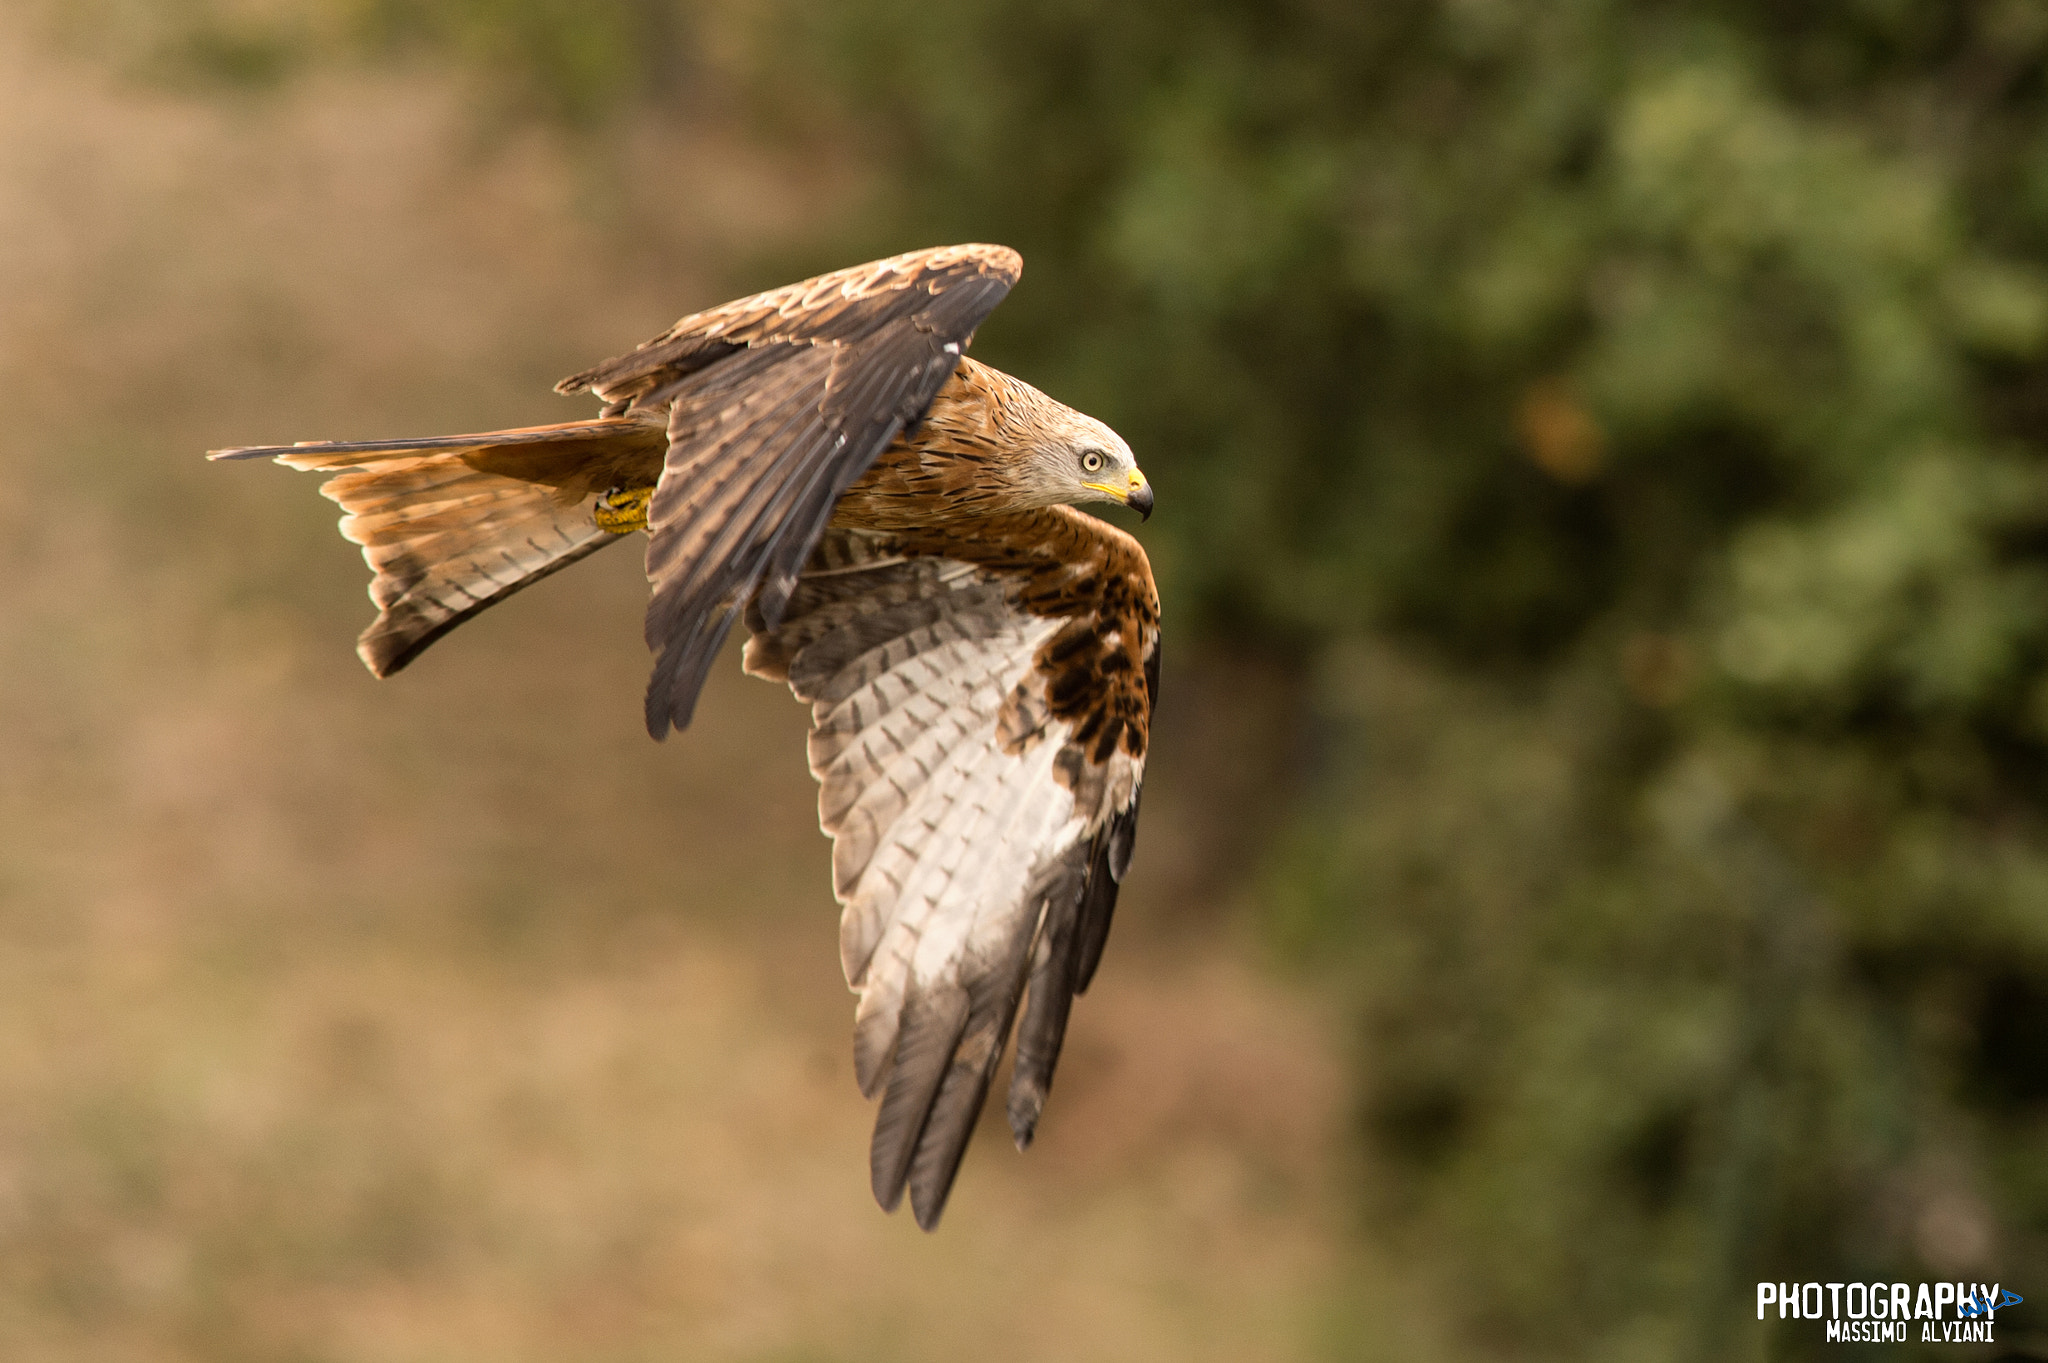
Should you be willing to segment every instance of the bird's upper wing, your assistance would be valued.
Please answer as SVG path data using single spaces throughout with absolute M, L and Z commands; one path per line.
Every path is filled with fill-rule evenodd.
M 860 993 L 854 1047 L 862 1092 L 883 1094 L 870 1157 L 876 1198 L 893 1210 L 907 1185 L 920 1226 L 935 1225 L 1028 983 L 1030 997 L 1019 1027 L 1007 1115 L 1020 1146 L 1030 1141 L 1052 1077 L 1073 996 L 1085 989 L 1097 965 L 1132 848 L 1158 664 L 1157 599 L 1144 551 L 1122 531 L 1066 507 L 962 520 L 915 532 L 829 531 L 797 581 L 779 623 L 750 607 L 747 670 L 786 681 L 813 709 L 809 762 L 821 785 L 821 825 L 834 839 L 834 889 L 843 906 L 841 949 L 847 981 Z
M 1021 274 L 1021 258 L 1005 246 L 964 245 L 917 252 L 828 274 L 693 315 L 637 350 L 563 381 L 560 391 L 592 390 L 609 402 L 641 409 L 669 405 L 669 451 L 649 512 L 648 574 L 654 586 L 645 635 L 658 656 L 646 702 L 648 727 L 656 737 L 687 725 L 712 657 L 744 605 L 754 600 L 770 624 L 779 618 L 839 496 L 906 426 L 918 420 L 956 366 L 974 331 Z

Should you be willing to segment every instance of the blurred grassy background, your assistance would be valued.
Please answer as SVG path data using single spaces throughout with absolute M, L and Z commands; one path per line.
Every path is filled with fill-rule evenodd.
M 777 0 L 19 0 L 0 34 L 0 1015 L 0 1357 L 75 1359 L 1756 1358 L 1817 1353 L 1817 1325 L 1753 1321 L 1757 1279 L 2048 1280 L 2048 9 L 2019 1 L 1858 0 L 1839 6 L 1446 0 L 802 6 Z M 639 734 L 638 566 L 622 549 L 479 619 L 391 685 L 355 665 L 362 573 L 308 479 L 196 462 L 210 444 L 450 430 L 561 418 L 549 382 L 709 301 L 878 253 L 965 238 L 1013 243 L 1031 268 L 976 350 L 1122 429 L 1161 490 L 1147 529 L 1173 634 L 1144 838 L 1112 958 L 1081 1010 L 1044 1137 L 1026 1160 L 984 1132 L 939 1237 L 873 1211 L 798 708 L 724 668 L 692 733 L 659 749 Z M 2045 1352 L 2028 1304 L 1998 1323 L 2009 1350 Z
M 993 1129 L 974 1153 L 943 1237 L 879 1214 L 865 1188 L 868 1108 L 851 1081 L 850 1020 L 799 706 L 727 665 L 687 740 L 653 746 L 635 718 L 645 671 L 637 549 L 621 549 L 537 590 L 388 687 L 364 676 L 348 645 L 365 616 L 361 568 L 311 479 L 203 464 L 199 451 L 247 435 L 459 429 L 563 417 L 551 380 L 754 282 L 739 263 L 841 208 L 861 179 L 712 113 L 633 129 L 635 175 L 616 177 L 546 129 L 492 121 L 446 72 L 345 69 L 265 93 L 177 83 L 113 41 L 80 52 L 52 23 L 0 27 L 0 349 L 8 433 L 0 450 L 0 1355 L 18 1360 L 418 1360 L 1291 1357 L 1327 1280 L 1332 1122 L 1343 1084 L 1318 1015 L 1242 962 L 1205 880 L 1230 853 L 1164 785 L 1147 838 L 1157 873 L 1133 895 L 1116 974 L 1076 1031 L 1056 1118 L 1026 1161 Z

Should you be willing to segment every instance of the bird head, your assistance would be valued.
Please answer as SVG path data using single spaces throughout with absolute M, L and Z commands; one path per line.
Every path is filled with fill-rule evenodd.
M 1041 479 L 1053 501 L 1066 504 L 1107 501 L 1126 505 L 1148 519 L 1153 507 L 1153 491 L 1127 443 L 1105 423 L 1066 408 L 1066 419 L 1035 451 Z
M 1029 384 L 970 359 L 961 360 L 956 377 L 940 393 L 910 439 L 926 460 L 968 474 L 967 489 L 976 505 L 960 505 L 960 510 L 1012 511 L 1107 501 L 1125 505 L 1149 518 L 1154 495 L 1128 444 L 1106 424 L 1059 402 Z

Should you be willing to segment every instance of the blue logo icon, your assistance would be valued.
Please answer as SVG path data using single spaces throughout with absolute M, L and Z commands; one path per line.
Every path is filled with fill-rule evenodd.
M 2024 1299 L 2009 1289 L 2001 1289 L 1999 1299 L 1994 1301 L 1987 1295 L 1972 1296 L 1959 1302 L 1957 1307 L 1959 1316 L 1964 1319 L 1974 1319 L 1986 1316 L 1994 1310 L 2021 1303 Z

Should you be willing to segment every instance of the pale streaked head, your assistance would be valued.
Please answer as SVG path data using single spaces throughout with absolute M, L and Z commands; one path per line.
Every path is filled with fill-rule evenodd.
M 1154 494 L 1126 441 L 1104 423 L 1059 402 L 1026 382 L 969 359 L 963 359 L 954 378 L 945 386 L 909 440 L 932 467 L 971 471 L 965 498 L 955 501 L 962 511 L 1013 511 L 1106 501 L 1125 505 L 1149 518 Z
M 1058 414 L 1033 448 L 1034 484 L 1050 503 L 1070 505 L 1106 501 L 1126 505 L 1148 519 L 1153 507 L 1153 492 L 1127 443 L 1103 422 L 1059 405 Z

